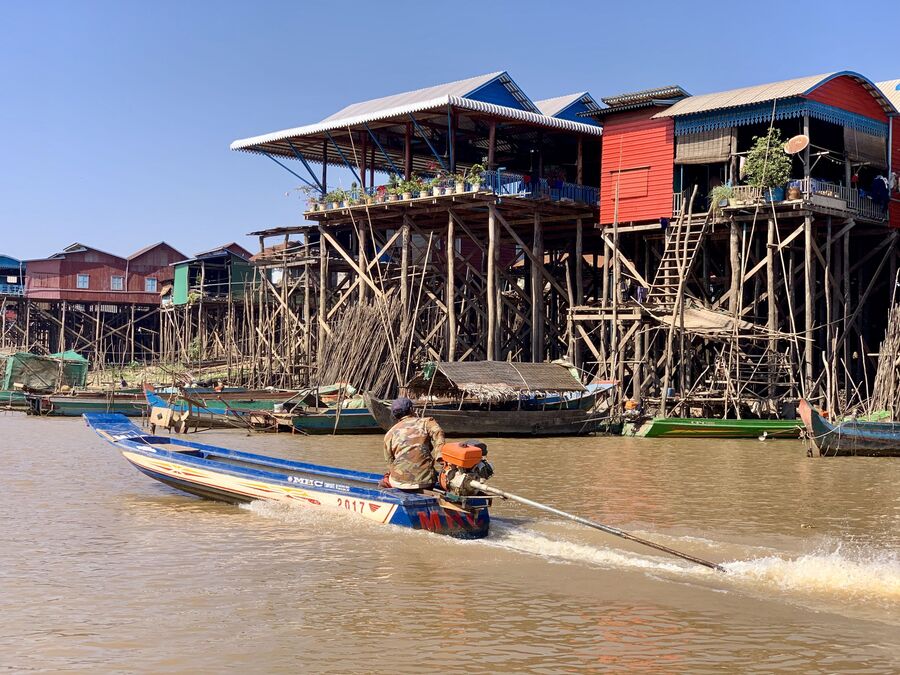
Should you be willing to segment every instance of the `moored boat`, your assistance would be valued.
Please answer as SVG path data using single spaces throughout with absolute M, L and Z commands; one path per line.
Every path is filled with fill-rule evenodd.
M 273 428 L 277 426 L 275 412 L 298 394 L 294 391 L 263 390 L 257 391 L 211 392 L 183 391 L 162 396 L 155 391 L 153 387 L 146 385 L 144 389 L 144 395 L 151 410 L 151 423 L 169 427 L 176 419 L 185 426 L 213 427 L 251 426 L 256 427 Z
M 810 456 L 871 456 L 900 457 L 900 422 L 872 422 L 856 420 L 846 420 L 834 425 L 816 411 L 806 400 L 800 400 L 799 411 L 806 428 Z
M 140 417 L 147 411 L 147 405 L 142 394 L 133 392 L 111 391 L 74 391 L 69 393 L 47 394 L 27 394 L 28 412 L 34 415 L 60 417 L 78 417 L 84 414 L 94 412 L 117 413 L 131 417 Z
M 381 427 L 368 408 L 306 408 L 289 414 L 290 425 L 299 432 L 309 434 L 344 434 L 377 433 L 381 432 Z
M 248 453 L 146 433 L 121 415 L 89 414 L 84 419 L 100 436 L 117 447 L 124 457 L 141 472 L 169 486 L 202 497 L 233 503 L 243 503 L 259 500 L 282 502 L 309 508 L 353 514 L 377 523 L 431 531 L 460 538 L 481 538 L 488 534 L 490 496 L 458 496 L 437 490 L 428 490 L 416 493 L 378 486 L 382 475 L 312 464 Z
M 657 417 L 625 423 L 623 435 L 651 438 L 747 438 L 798 439 L 802 428 L 802 423 L 798 420 L 762 419 L 681 418 L 670 418 Z
M 9 389 L 7 390 L 0 390 L 0 410 L 28 410 L 28 403 L 26 393 L 19 390 Z

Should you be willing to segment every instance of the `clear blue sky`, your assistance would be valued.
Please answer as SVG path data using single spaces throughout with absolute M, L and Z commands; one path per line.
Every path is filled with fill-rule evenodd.
M 299 196 L 285 196 L 299 181 L 266 158 L 229 151 L 231 140 L 317 121 L 351 102 L 504 69 L 535 99 L 588 89 L 595 97 L 675 83 L 700 93 L 836 70 L 855 69 L 875 81 L 900 77 L 897 34 L 900 8 L 894 3 L 661 2 L 501 2 L 301 2 L 29 1 L 0 0 L 0 234 L 0 252 L 23 258 L 47 256 L 75 240 L 123 255 L 154 241 L 165 240 L 188 254 L 234 239 L 253 247 L 247 231 L 302 221 Z

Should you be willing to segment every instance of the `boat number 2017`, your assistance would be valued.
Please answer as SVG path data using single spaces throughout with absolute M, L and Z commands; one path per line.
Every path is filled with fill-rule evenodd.
M 366 502 L 353 499 L 347 499 L 339 497 L 337 501 L 338 507 L 342 507 L 349 510 L 363 514 Z

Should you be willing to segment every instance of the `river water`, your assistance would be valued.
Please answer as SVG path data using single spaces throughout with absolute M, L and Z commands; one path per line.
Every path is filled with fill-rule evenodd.
M 623 671 L 628 672 L 898 672 L 900 663 L 900 460 L 876 458 L 807 459 L 801 442 L 628 439 L 604 437 L 569 440 L 492 440 L 495 485 L 725 564 L 726 575 L 635 547 L 619 539 L 511 503 L 496 506 L 489 538 L 472 543 L 363 522 L 350 516 L 258 503 L 241 508 L 185 496 L 138 473 L 79 420 L 38 419 L 0 414 L 0 599 L 0 667 L 13 671 L 186 672 L 501 672 Z M 203 442 L 349 468 L 381 471 L 380 437 L 309 437 L 218 431 L 193 436 Z

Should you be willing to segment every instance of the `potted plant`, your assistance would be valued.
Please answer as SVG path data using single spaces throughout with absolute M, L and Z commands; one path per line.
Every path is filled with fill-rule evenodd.
M 486 170 L 484 166 L 476 163 L 468 170 L 468 179 L 473 191 L 479 191 L 481 187 L 482 175 Z
M 457 172 L 452 175 L 452 180 L 455 186 L 455 191 L 457 194 L 461 194 L 465 192 L 466 174 L 462 172 Z
M 711 189 L 709 195 L 710 204 L 714 214 L 720 214 L 725 206 L 731 205 L 734 200 L 734 191 L 731 185 L 718 185 Z
M 382 203 L 386 200 L 387 187 L 384 185 L 380 185 L 375 189 L 374 196 L 375 203 Z
M 341 196 L 340 193 L 343 190 L 337 189 L 327 192 L 324 199 L 326 205 L 330 205 L 331 209 L 336 209 L 340 207 Z
M 754 137 L 753 144 L 747 155 L 743 170 L 743 176 L 749 184 L 762 190 L 765 197 L 768 201 L 784 201 L 784 186 L 790 178 L 792 163 L 791 157 L 783 151 L 784 140 L 779 129 L 771 127 L 766 135 Z
M 419 176 L 417 179 L 418 186 L 418 190 L 419 198 L 427 198 L 431 196 L 431 187 L 429 181 Z

